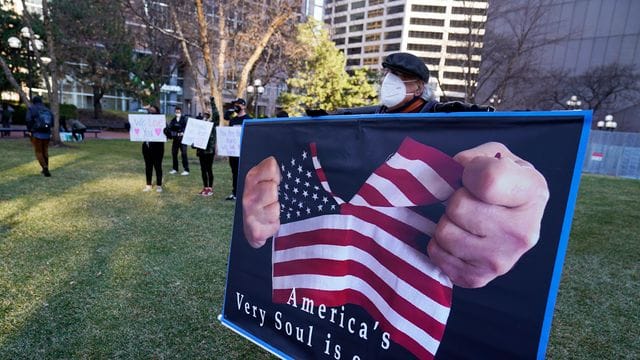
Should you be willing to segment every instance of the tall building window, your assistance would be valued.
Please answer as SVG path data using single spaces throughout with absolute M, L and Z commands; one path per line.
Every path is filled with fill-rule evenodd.
M 463 85 L 456 85 L 446 84 L 442 84 L 442 89 L 446 91 L 462 92 L 464 93 L 466 89 L 467 88 Z
M 429 57 L 425 57 L 421 56 L 420 59 L 421 60 L 425 62 L 425 63 L 429 65 L 436 66 L 440 65 L 440 58 Z
M 351 5 L 351 10 L 363 8 L 365 5 L 365 1 L 363 0 L 355 2 L 354 1 Z
M 369 22 L 367 25 L 367 30 L 380 29 L 382 26 L 382 21 L 372 21 L 374 22 Z
M 461 72 L 444 72 L 444 77 L 450 79 L 464 80 L 465 78 L 465 74 Z
M 385 44 L 384 46 L 384 50 L 385 52 L 394 51 L 399 51 L 400 49 L 400 43 L 393 43 L 391 44 Z
M 346 16 L 341 16 L 339 17 L 335 17 L 334 20 L 334 24 L 337 24 L 346 22 Z
M 440 52 L 442 48 L 440 45 L 422 44 L 418 44 L 410 43 L 406 46 L 408 50 L 418 51 L 431 52 Z
M 444 6 L 440 6 L 420 5 L 412 5 L 412 11 L 418 12 L 435 13 L 446 13 L 446 7 Z
M 376 9 L 368 11 L 367 17 L 370 18 L 372 18 L 385 15 L 384 14 L 384 9 L 382 8 L 378 9 Z
M 369 3 L 369 6 L 379 5 L 380 4 L 384 4 L 384 0 L 369 0 L 368 5 Z
M 410 18 L 410 24 L 415 25 L 439 26 L 444 26 L 444 20 L 442 19 L 421 18 Z
M 337 27 L 339 28 L 335 28 L 334 33 L 336 35 L 340 35 L 345 33 L 346 31 L 346 27 Z
M 400 38 L 402 34 L 402 31 L 394 31 L 390 32 L 386 32 L 385 35 L 385 39 L 391 39 Z
M 477 29 L 484 28 L 484 22 L 480 22 L 463 20 L 452 20 L 450 21 L 450 25 L 451 27 L 464 28 L 470 28 Z
M 463 46 L 447 46 L 447 51 L 448 53 L 457 54 L 466 54 L 477 55 L 481 55 L 481 48 L 473 47 L 471 48 Z
M 362 42 L 362 37 L 361 35 L 359 36 L 353 36 L 348 38 L 348 42 L 349 44 L 360 43 Z
M 449 33 L 448 35 L 448 39 L 450 40 L 459 41 L 463 41 L 467 42 L 471 40 L 473 42 L 481 42 L 483 41 L 483 37 L 482 35 L 470 34 L 472 35 L 467 34 L 455 33 Z
M 340 5 L 335 7 L 335 13 L 343 12 L 347 10 L 348 8 L 347 4 L 343 4 L 345 5 Z
M 379 63 L 379 58 L 375 57 L 371 58 L 367 58 L 363 59 L 363 65 L 371 66 L 374 65 L 378 65 Z
M 359 24 L 357 25 L 353 25 L 349 26 L 349 31 L 351 32 L 355 32 L 362 31 L 364 26 L 363 24 Z
M 364 53 L 374 53 L 379 51 L 380 47 L 379 45 L 369 45 L 364 47 Z
M 484 8 L 480 8 L 460 7 L 453 7 L 452 10 L 452 14 L 474 15 L 486 15 L 486 9 Z
M 360 13 L 351 14 L 350 16 L 350 20 L 353 21 L 364 19 L 364 12 L 358 12 Z
M 387 9 L 387 15 L 399 13 L 403 13 L 404 11 L 404 5 L 400 5 L 396 6 L 390 7 Z
M 414 31 L 409 31 L 409 37 L 417 38 L 436 39 L 442 39 L 444 34 L 437 32 L 415 31 Z
M 400 18 L 389 19 L 386 21 L 386 25 L 387 27 L 398 26 L 403 24 L 403 19 L 402 17 L 398 17 Z
M 337 45 L 344 45 L 345 43 L 345 39 L 343 38 L 337 38 L 332 41 Z
M 346 65 L 349 66 L 360 66 L 360 60 L 359 58 L 357 59 L 347 59 L 347 61 Z
M 376 41 L 381 40 L 381 33 L 377 33 L 373 34 L 367 34 L 365 37 L 365 41 L 368 42 Z
M 479 68 L 480 66 L 480 61 L 474 60 L 469 61 L 466 59 L 445 59 L 445 66 L 469 66 Z
M 362 50 L 362 48 L 360 47 L 352 47 L 347 49 L 347 54 L 350 55 L 361 54 Z

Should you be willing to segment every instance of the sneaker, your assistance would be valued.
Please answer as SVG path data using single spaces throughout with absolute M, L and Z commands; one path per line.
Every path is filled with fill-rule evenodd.
M 200 195 L 204 196 L 207 191 L 207 188 L 204 188 L 197 194 Z
M 189 172 L 185 170 L 186 171 L 184 171 L 180 174 L 183 176 L 185 176 L 189 175 Z
M 152 186 L 151 185 L 147 185 L 142 191 L 144 192 L 148 192 L 152 190 Z
M 163 190 L 162 186 L 157 186 L 156 191 L 156 192 L 160 193 L 164 191 Z
M 228 201 L 235 200 L 236 200 L 236 196 L 232 194 L 231 194 L 224 199 L 226 200 L 230 200 Z
M 213 191 L 212 188 L 205 188 L 205 193 L 202 195 L 208 197 L 208 196 L 212 196 L 213 195 Z
M 177 170 L 172 169 L 169 173 L 170 174 L 177 174 Z

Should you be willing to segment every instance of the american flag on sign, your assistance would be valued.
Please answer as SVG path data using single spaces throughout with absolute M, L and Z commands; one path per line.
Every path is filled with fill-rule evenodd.
M 341 199 L 331 188 L 320 163 L 315 143 L 286 159 L 278 159 L 283 180 L 280 185 L 281 226 L 274 240 L 272 257 L 273 273 L 272 285 L 274 302 L 285 303 L 295 287 L 298 298 L 305 297 L 313 300 L 316 305 L 337 306 L 353 304 L 363 307 L 390 335 L 392 340 L 419 358 L 433 358 L 443 336 L 451 305 L 452 285 L 449 279 L 429 261 L 425 247 L 444 208 L 443 202 L 461 185 L 462 167 L 449 156 L 407 137 L 395 153 L 373 172 L 355 195 L 348 202 Z

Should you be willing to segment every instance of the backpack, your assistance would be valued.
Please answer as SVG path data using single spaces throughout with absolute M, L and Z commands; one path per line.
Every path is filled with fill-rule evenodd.
M 48 109 L 43 107 L 43 108 L 38 109 L 38 113 L 34 120 L 34 124 L 33 125 L 32 130 L 36 132 L 42 132 L 49 133 L 53 127 L 54 121 L 52 112 Z

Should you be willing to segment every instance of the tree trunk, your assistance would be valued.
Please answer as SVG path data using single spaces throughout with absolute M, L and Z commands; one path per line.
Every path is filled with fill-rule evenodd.
M 206 103 L 202 89 L 198 80 L 198 72 L 196 66 L 193 62 L 191 55 L 189 51 L 187 42 L 185 41 L 181 26 L 176 14 L 175 10 L 171 9 L 171 16 L 178 35 L 181 39 L 180 41 L 184 56 L 191 71 L 193 78 L 197 96 L 199 100 L 199 104 L 203 112 L 207 111 L 206 107 Z
M 211 49 L 208 36 L 208 28 L 203 6 L 202 0 L 195 0 L 200 40 L 205 64 L 207 70 L 207 74 L 211 95 L 214 99 L 218 109 L 222 109 L 222 95 L 220 89 L 216 86 L 217 82 L 214 72 Z M 224 24 L 224 16 L 219 16 L 219 22 Z M 220 116 L 220 124 L 223 125 L 225 120 Z M 221 13 L 222 6 L 218 5 L 219 13 Z M 223 32 L 219 34 L 222 43 Z
M 102 87 L 95 85 L 92 87 L 93 93 L 94 120 L 95 119 L 100 119 L 102 116 L 102 110 L 101 99 L 103 98 L 104 94 Z
M 21 87 L 15 79 L 4 59 L 1 55 L 0 58 L 0 65 L 4 73 L 8 80 L 14 88 L 18 93 L 21 100 L 27 107 L 30 106 L 30 100 L 24 92 Z

